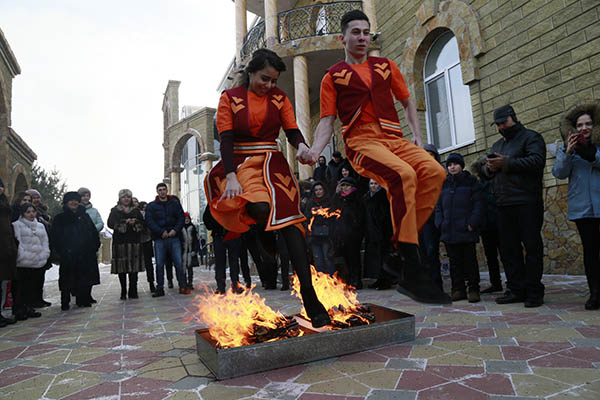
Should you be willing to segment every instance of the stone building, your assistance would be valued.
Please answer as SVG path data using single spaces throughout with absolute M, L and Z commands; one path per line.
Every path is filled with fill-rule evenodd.
M 12 85 L 13 78 L 21 73 L 20 67 L 1 29 L 0 30 L 0 176 L 6 187 L 7 196 L 11 197 L 14 193 L 28 189 L 31 181 L 31 167 L 37 156 L 25 142 L 11 127 Z
M 212 108 L 183 106 L 180 114 L 178 93 L 180 82 L 171 80 L 168 84 L 164 95 L 162 108 L 164 136 L 163 140 L 164 158 L 164 181 L 169 187 L 170 193 L 179 197 L 184 210 L 189 212 L 193 222 L 197 225 L 202 226 L 202 214 L 206 205 L 206 200 L 203 184 L 205 175 L 212 167 L 213 161 L 220 159 L 218 143 L 215 147 L 214 117 L 216 110 Z
M 394 0 L 335 1 L 287 0 L 235 0 L 236 56 L 220 88 L 228 88 L 236 70 L 241 68 L 255 49 L 266 46 L 277 52 L 289 67 L 280 77 L 277 85 L 286 92 L 295 106 L 297 122 L 310 143 L 319 115 L 319 85 L 327 67 L 344 58 L 339 38 L 339 21 L 342 14 L 353 8 L 360 8 L 369 16 L 375 37 L 370 54 L 389 57 L 400 66 L 418 110 L 425 141 L 439 146 L 443 159 L 450 151 L 460 151 L 465 157 L 468 165 L 487 151 L 500 136 L 491 124 L 493 109 L 508 103 L 512 104 L 524 125 L 541 133 L 548 144 L 548 160 L 544 177 L 546 210 L 544 228 L 546 273 L 583 273 L 582 252 L 575 226 L 566 220 L 566 182 L 556 180 L 551 174 L 556 145 L 560 145 L 559 122 L 562 112 L 581 100 L 600 99 L 600 3 L 596 0 Z M 248 30 L 246 10 L 261 18 Z M 343 152 L 341 137 L 337 133 L 330 146 Z M 310 168 L 295 165 L 302 179 L 312 174 Z M 401 111 L 401 119 L 406 135 L 411 135 Z M 288 159 L 293 161 L 294 149 L 287 149 Z

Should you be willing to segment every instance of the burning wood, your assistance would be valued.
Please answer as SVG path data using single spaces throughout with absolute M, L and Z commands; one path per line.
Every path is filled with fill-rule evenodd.
M 326 273 L 317 272 L 313 265 L 311 266 L 312 282 L 318 298 L 327 310 L 331 318 L 333 329 L 338 329 L 361 325 L 367 325 L 375 322 L 375 316 L 371 313 L 369 308 L 360 304 L 354 291 L 336 274 L 332 277 Z M 294 274 L 292 281 L 293 291 L 296 296 L 301 299 L 299 278 Z M 303 308 L 301 315 L 308 319 L 305 309 Z
M 231 290 L 222 295 L 215 295 L 210 289 L 205 288 L 204 292 L 195 296 L 196 314 L 188 319 L 197 318 L 208 326 L 212 338 L 216 341 L 219 348 L 228 348 L 298 336 L 302 335 L 303 331 L 299 329 L 297 322 L 272 309 L 265 304 L 265 300 L 250 289 L 241 294 L 237 294 Z

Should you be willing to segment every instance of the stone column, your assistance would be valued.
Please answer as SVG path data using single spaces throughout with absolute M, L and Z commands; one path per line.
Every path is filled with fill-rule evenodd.
M 174 168 L 171 170 L 170 177 L 171 184 L 170 188 L 171 190 L 171 195 L 174 195 L 181 199 L 180 186 L 180 175 L 183 169 L 181 168 Z
M 276 44 L 278 43 L 278 37 L 277 33 L 278 29 L 277 10 L 277 0 L 264 0 L 265 14 L 265 34 L 266 44 L 268 48 L 272 48 Z
M 247 19 L 246 4 L 246 0 L 235 0 L 235 18 L 236 40 L 236 60 L 239 64 L 240 60 L 240 54 L 243 44 L 244 38 L 247 33 Z
M 304 134 L 306 142 L 311 146 L 313 137 L 310 125 L 310 108 L 308 82 L 308 75 L 307 58 L 303 55 L 293 57 L 294 87 L 296 120 L 301 132 Z M 299 164 L 299 175 L 300 179 L 306 179 L 312 176 L 312 167 L 304 164 Z
M 369 19 L 371 32 L 377 32 L 377 23 L 374 2 L 374 0 L 363 0 L 363 11 Z M 379 50 L 370 50 L 368 53 L 369 56 L 374 56 L 376 57 L 381 56 Z

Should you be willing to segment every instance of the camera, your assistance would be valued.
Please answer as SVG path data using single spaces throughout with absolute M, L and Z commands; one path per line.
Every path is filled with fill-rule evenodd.
M 497 156 L 498 155 L 494 153 L 490 153 L 485 156 L 488 158 L 496 158 Z
M 581 132 L 575 133 L 576 141 L 577 144 L 580 144 L 585 145 L 587 142 L 585 135 L 589 132 L 586 130 L 582 130 Z

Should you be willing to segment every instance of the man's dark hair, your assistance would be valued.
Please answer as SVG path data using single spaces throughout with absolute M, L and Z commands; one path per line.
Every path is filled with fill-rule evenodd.
M 163 182 L 161 182 L 156 185 L 156 190 L 157 190 L 161 187 L 169 188 L 168 187 L 164 182 Z
M 344 14 L 341 19 L 341 33 L 345 35 L 346 30 L 348 25 L 351 21 L 358 20 L 362 20 L 367 21 L 370 26 L 370 22 L 366 14 L 360 10 L 353 10 Z

